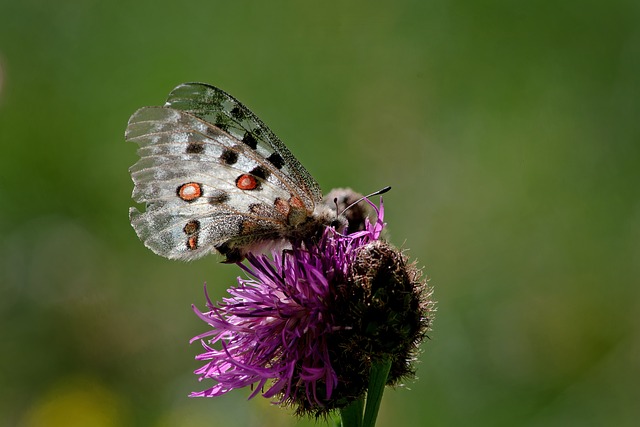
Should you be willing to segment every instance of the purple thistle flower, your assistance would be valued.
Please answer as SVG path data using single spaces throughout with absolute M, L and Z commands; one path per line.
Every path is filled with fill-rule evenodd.
M 210 344 L 220 342 L 222 349 L 216 349 L 202 342 L 206 352 L 198 356 L 197 360 L 211 360 L 195 372 L 203 378 L 211 378 L 217 381 L 216 386 L 191 396 L 218 396 L 236 388 L 257 384 L 253 397 L 271 381 L 274 381 L 262 395 L 270 398 L 283 392 L 282 401 L 295 398 L 298 391 L 297 382 L 302 381 L 308 398 L 320 404 L 316 391 L 317 382 L 322 381 L 326 387 L 325 397 L 329 398 L 337 383 L 336 373 L 331 366 L 327 346 L 327 337 L 336 327 L 328 302 L 335 296 L 330 284 L 334 282 L 343 282 L 354 259 L 356 249 L 378 238 L 383 227 L 383 210 L 381 206 L 376 224 L 367 224 L 366 229 L 345 237 L 327 226 L 317 245 L 295 247 L 290 251 L 273 251 L 272 256 L 247 254 L 248 266 L 238 264 L 252 278 L 246 279 L 238 278 L 239 287 L 227 290 L 232 296 L 216 307 L 207 296 L 208 313 L 203 313 L 194 308 L 199 317 L 214 328 L 190 341 L 209 339 Z
M 356 281 L 370 283 L 362 272 L 362 253 L 366 253 L 365 261 L 369 259 L 384 227 L 382 201 L 379 210 L 371 203 L 377 215 L 376 223 L 365 222 L 364 229 L 345 236 L 328 226 L 316 243 L 294 245 L 291 250 L 275 251 L 270 256 L 247 254 L 248 265 L 238 264 L 247 274 L 249 278 L 238 278 L 238 286 L 228 289 L 230 296 L 214 305 L 205 290 L 208 312 L 204 313 L 193 307 L 197 315 L 213 328 L 190 341 L 200 340 L 205 350 L 196 359 L 208 362 L 196 371 L 201 380 L 212 379 L 217 383 L 205 391 L 191 393 L 191 397 L 210 397 L 222 395 L 234 389 L 249 386 L 255 387 L 249 398 L 261 394 L 279 404 L 296 404 L 300 413 L 314 413 L 318 415 L 343 406 L 365 393 L 370 363 L 375 354 L 386 352 L 387 342 L 382 346 L 371 343 L 371 338 L 362 332 L 371 329 L 371 324 L 363 325 L 360 316 L 367 318 L 367 306 L 371 305 L 370 293 L 357 288 Z M 421 310 L 418 316 L 418 325 L 411 325 L 410 343 L 418 342 L 430 322 Z M 411 372 L 405 366 L 414 358 L 404 353 L 398 360 L 398 374 L 390 383 Z M 355 302 L 349 301 L 354 295 L 359 299 Z

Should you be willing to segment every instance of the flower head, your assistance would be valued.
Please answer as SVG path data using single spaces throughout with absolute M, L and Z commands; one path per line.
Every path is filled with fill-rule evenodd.
M 212 387 L 191 396 L 219 396 L 233 389 L 249 386 L 255 387 L 250 397 L 260 394 L 279 403 L 295 405 L 298 412 L 320 414 L 343 406 L 365 393 L 371 361 L 402 349 L 403 355 L 394 359 L 395 379 L 390 378 L 390 385 L 411 372 L 407 366 L 429 323 L 426 307 L 421 301 L 424 288 L 414 276 L 405 281 L 409 287 L 394 290 L 389 288 L 382 299 L 378 287 L 389 277 L 390 263 L 405 265 L 403 256 L 396 250 L 397 257 L 375 255 L 381 252 L 378 239 L 384 227 L 382 202 L 375 223 L 366 222 L 365 229 L 345 236 L 328 227 L 316 243 L 294 245 L 291 250 L 275 251 L 270 256 L 248 254 L 247 265 L 239 264 L 249 278 L 238 278 L 238 286 L 228 290 L 230 296 L 215 304 L 207 297 L 208 312 L 203 313 L 194 308 L 199 317 L 213 328 L 191 340 L 201 340 L 205 351 L 196 358 L 208 362 L 195 372 L 203 379 L 212 379 L 217 383 Z M 393 324 L 376 325 L 381 320 L 380 313 L 388 309 L 388 299 L 393 299 L 393 305 L 402 312 L 387 316 Z M 414 308 L 410 324 L 405 324 L 407 303 Z M 402 344 L 396 344 L 398 323 L 404 331 Z M 371 273 L 368 264 L 384 269 L 385 274 Z M 396 269 L 404 279 L 410 276 L 401 267 Z

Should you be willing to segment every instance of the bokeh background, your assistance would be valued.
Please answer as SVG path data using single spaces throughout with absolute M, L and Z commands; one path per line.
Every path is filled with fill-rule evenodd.
M 161 105 L 174 85 L 198 80 L 222 87 L 251 107 L 285 142 L 325 189 L 347 185 L 365 193 L 391 184 L 385 202 L 392 243 L 409 249 L 430 277 L 439 305 L 435 324 L 418 366 L 419 379 L 385 394 L 378 425 L 435 426 L 632 426 L 640 419 L 640 5 L 634 0 L 590 1 L 408 0 L 392 1 L 159 1 L 1 0 L 0 15 L 0 426 L 309 426 L 261 397 L 247 402 L 248 389 L 214 399 L 188 399 L 188 392 L 206 387 L 192 374 L 199 345 L 187 340 L 207 328 L 191 311 L 191 303 L 204 306 L 203 283 L 219 298 L 239 273 L 214 257 L 187 264 L 162 259 L 144 248 L 127 222 L 132 186 L 127 169 L 136 161 L 135 146 L 124 141 L 123 134 L 129 116 L 140 106 Z

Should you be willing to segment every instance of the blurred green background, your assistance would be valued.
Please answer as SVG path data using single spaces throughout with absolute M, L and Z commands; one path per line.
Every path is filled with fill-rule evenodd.
M 426 270 L 439 303 L 435 324 L 418 367 L 418 380 L 385 394 L 378 425 L 437 426 L 635 426 L 640 416 L 640 85 L 640 8 L 637 1 L 338 1 L 157 1 L 3 0 L 0 4 L 0 322 L 0 424 L 8 426 L 308 426 L 315 422 L 297 421 L 262 397 L 247 402 L 248 389 L 215 399 L 188 399 L 188 392 L 208 387 L 193 375 L 200 346 L 187 341 L 207 328 L 191 311 L 190 304 L 204 305 L 204 281 L 218 299 L 239 272 L 211 257 L 190 264 L 164 260 L 144 248 L 127 222 L 132 184 L 127 170 L 136 160 L 135 145 L 124 142 L 123 134 L 128 118 L 139 106 L 161 105 L 174 85 L 191 80 L 219 85 L 249 106 L 279 135 L 325 189 L 348 185 L 362 193 L 393 185 L 384 202 L 393 244 L 407 248 Z

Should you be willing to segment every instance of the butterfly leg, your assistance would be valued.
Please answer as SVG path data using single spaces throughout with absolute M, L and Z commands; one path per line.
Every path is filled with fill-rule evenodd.
M 293 256 L 293 249 L 282 249 L 281 258 L 282 262 L 281 266 L 282 276 L 283 283 L 285 281 L 286 277 L 285 260 L 287 255 Z

